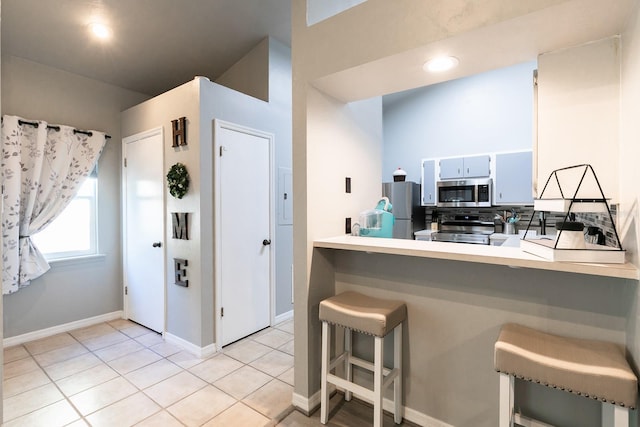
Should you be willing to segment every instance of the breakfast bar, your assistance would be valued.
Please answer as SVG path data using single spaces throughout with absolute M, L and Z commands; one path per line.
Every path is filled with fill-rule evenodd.
M 638 269 L 632 264 L 593 264 L 552 262 L 512 247 L 346 236 L 314 240 L 310 286 L 324 287 L 310 292 L 326 294 L 354 291 L 379 298 L 405 301 L 407 308 L 407 325 L 403 339 L 404 392 L 405 418 L 420 425 L 457 426 L 492 426 L 497 424 L 499 377 L 493 366 L 493 346 L 503 324 L 513 322 L 544 331 L 581 338 L 604 340 L 627 346 L 630 335 L 628 317 L 633 311 L 631 295 L 637 291 Z M 535 384 L 517 380 L 515 408 L 557 425 L 579 425 L 587 427 L 599 425 L 601 407 L 596 402 Z M 368 341 L 354 342 L 354 351 L 368 352 Z M 313 265 L 322 270 L 323 280 L 316 280 Z M 387 342 L 384 346 L 390 350 L 393 343 Z M 361 382 L 371 381 L 361 374 Z
M 478 245 L 398 239 L 372 238 L 345 235 L 337 237 L 314 240 L 314 248 L 338 249 L 369 253 L 396 255 L 498 265 L 564 272 L 585 274 L 639 280 L 639 269 L 631 263 L 617 264 L 573 263 L 553 262 L 525 252 L 518 247 L 513 247 Z

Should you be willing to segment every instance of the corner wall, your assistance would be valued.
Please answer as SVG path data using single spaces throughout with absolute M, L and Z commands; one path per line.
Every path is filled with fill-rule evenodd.
M 120 217 L 120 164 L 121 152 L 120 111 L 145 100 L 147 96 L 19 58 L 8 56 L 2 56 L 2 113 L 74 126 L 81 129 L 92 129 L 104 131 L 112 137 L 107 143 L 99 161 L 98 198 L 98 227 L 99 251 L 104 257 L 88 262 L 53 262 L 51 270 L 18 292 L 4 297 L 4 339 L 15 336 L 116 311 L 123 310 Z
M 203 270 L 209 263 L 201 258 L 201 245 L 207 245 L 206 222 L 211 220 L 210 212 L 203 212 L 201 208 L 202 194 L 201 176 L 211 172 L 202 171 L 200 147 L 204 143 L 200 136 L 200 114 L 199 107 L 201 82 L 209 80 L 197 78 L 180 86 L 122 112 L 122 135 L 126 137 L 161 126 L 164 130 L 164 175 L 174 163 L 180 162 L 186 165 L 190 178 L 190 189 L 180 201 L 169 195 L 164 181 L 163 186 L 166 192 L 165 219 L 165 247 L 167 263 L 165 267 L 166 293 L 166 332 L 191 343 L 198 347 L 204 347 L 214 342 L 210 327 L 203 326 L 203 297 L 210 293 L 203 284 Z M 190 240 L 179 240 L 170 238 L 172 234 L 170 212 L 190 212 Z M 186 116 L 187 145 L 176 148 L 172 148 L 172 135 L 171 120 Z M 173 258 L 183 258 L 189 261 L 187 273 L 189 288 L 173 285 Z
M 218 119 L 275 134 L 274 170 L 281 166 L 290 166 L 291 140 L 291 122 L 290 91 L 282 88 L 290 81 L 289 52 L 287 47 L 271 40 L 269 44 L 270 58 L 277 67 L 270 66 L 270 87 L 276 88 L 271 96 L 272 102 L 266 102 L 200 77 L 121 113 L 123 134 L 127 136 L 160 126 L 165 130 L 165 171 L 178 160 L 186 165 L 191 178 L 190 190 L 180 202 L 168 195 L 164 218 L 169 218 L 169 212 L 182 211 L 192 212 L 189 241 L 171 240 L 171 224 L 168 220 L 165 235 L 167 261 L 167 332 L 202 349 L 216 342 L 215 333 L 217 317 L 215 309 L 213 201 L 214 183 L 213 120 Z M 291 311 L 291 226 L 277 226 L 274 246 L 276 254 L 276 316 Z M 187 116 L 187 146 L 173 149 L 171 145 L 171 120 L 182 116 Z M 173 267 L 171 260 L 175 257 L 189 259 L 188 273 L 189 287 L 185 288 L 172 285 Z

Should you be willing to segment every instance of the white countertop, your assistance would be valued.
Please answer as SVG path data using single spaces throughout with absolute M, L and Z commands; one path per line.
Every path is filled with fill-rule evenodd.
M 621 264 L 606 264 L 553 262 L 522 251 L 519 247 L 512 247 L 466 244 L 402 239 L 376 238 L 345 235 L 337 237 L 314 240 L 314 247 L 319 248 L 337 249 L 373 253 L 409 256 L 508 266 L 603 276 L 637 280 L 640 278 L 638 268 L 634 265 L 629 263 Z

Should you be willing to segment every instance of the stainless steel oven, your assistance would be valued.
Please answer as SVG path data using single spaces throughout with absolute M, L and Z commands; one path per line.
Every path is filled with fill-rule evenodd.
M 452 218 L 442 221 L 440 231 L 436 233 L 431 233 L 431 240 L 436 241 L 463 243 L 470 243 L 490 245 L 490 235 L 494 233 L 495 229 L 494 223 L 490 216 L 482 215 L 465 215 L 456 215 Z
M 482 178 L 480 179 L 470 179 L 454 180 L 438 181 L 437 186 L 438 193 L 437 206 L 442 207 L 490 207 L 492 204 L 492 178 Z

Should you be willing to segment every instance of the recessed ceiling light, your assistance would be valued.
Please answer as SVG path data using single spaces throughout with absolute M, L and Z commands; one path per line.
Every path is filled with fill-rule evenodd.
M 430 72 L 441 72 L 449 70 L 455 67 L 459 64 L 459 60 L 455 57 L 451 56 L 447 56 L 443 57 L 437 57 L 430 60 L 426 62 L 423 66 L 423 70 Z
M 106 40 L 110 38 L 112 33 L 110 28 L 106 25 L 98 22 L 94 22 L 89 25 L 89 28 L 92 34 L 97 38 L 101 40 Z

